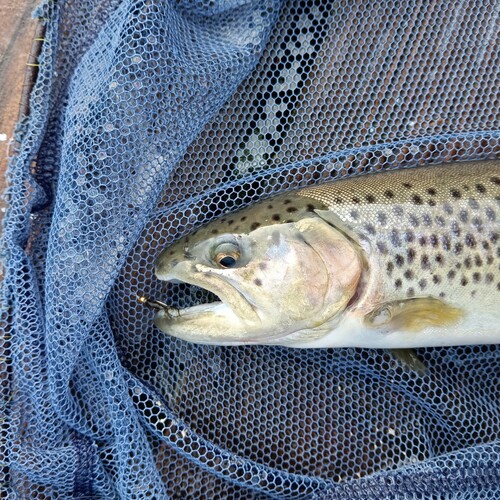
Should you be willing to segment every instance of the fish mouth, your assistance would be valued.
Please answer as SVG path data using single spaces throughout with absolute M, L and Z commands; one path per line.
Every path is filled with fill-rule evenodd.
M 246 294 L 239 290 L 236 283 L 224 276 L 212 272 L 207 276 L 209 280 L 199 279 L 195 276 L 191 276 L 187 279 L 183 276 L 166 275 L 156 274 L 159 279 L 166 282 L 171 287 L 177 287 L 177 290 L 171 288 L 171 293 L 177 291 L 180 296 L 184 296 L 184 300 L 181 300 L 181 307 L 154 300 L 148 300 L 149 304 L 159 310 L 157 314 L 172 321 L 181 320 L 188 317 L 195 318 L 197 314 L 217 313 L 228 307 L 240 321 L 247 323 L 261 322 L 256 305 Z M 182 302 L 195 302 L 197 304 L 183 307 Z

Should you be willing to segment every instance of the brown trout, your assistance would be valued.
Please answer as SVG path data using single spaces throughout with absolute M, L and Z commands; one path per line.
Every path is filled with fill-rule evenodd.
M 330 182 L 277 196 L 208 224 L 163 251 L 156 262 L 156 274 L 159 279 L 185 282 L 213 292 L 221 301 L 177 310 L 160 303 L 154 322 L 165 333 L 193 342 L 218 345 L 269 344 L 305 348 L 343 347 L 404 348 L 495 343 L 500 343 L 500 161 L 482 161 L 390 171 Z

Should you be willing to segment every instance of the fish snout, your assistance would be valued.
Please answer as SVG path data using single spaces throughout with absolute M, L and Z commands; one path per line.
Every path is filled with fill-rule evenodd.
M 177 258 L 161 254 L 156 261 L 154 267 L 154 272 L 156 276 L 160 279 L 164 280 L 168 280 L 168 276 L 172 275 L 174 269 L 179 263 L 179 259 Z

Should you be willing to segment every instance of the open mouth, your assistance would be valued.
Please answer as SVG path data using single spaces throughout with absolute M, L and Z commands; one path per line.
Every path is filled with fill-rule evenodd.
M 167 283 L 166 301 L 163 301 L 148 297 L 142 296 L 138 297 L 139 302 L 155 309 L 161 310 L 168 316 L 174 317 L 181 315 L 183 311 L 200 307 L 215 306 L 222 304 L 220 298 L 212 292 L 201 287 L 178 281 L 174 282 L 172 281 Z

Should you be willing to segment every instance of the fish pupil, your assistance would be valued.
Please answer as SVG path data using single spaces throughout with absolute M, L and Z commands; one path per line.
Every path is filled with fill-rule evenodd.
M 219 263 L 222 267 L 227 268 L 231 268 L 235 266 L 236 264 L 236 260 L 234 257 L 227 255 L 220 259 L 219 258 Z

